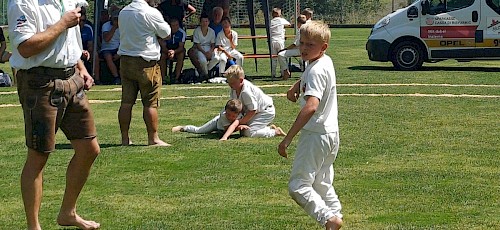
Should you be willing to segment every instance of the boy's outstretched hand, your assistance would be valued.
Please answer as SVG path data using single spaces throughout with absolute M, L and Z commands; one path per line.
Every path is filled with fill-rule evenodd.
M 289 142 L 286 138 L 278 145 L 278 151 L 279 155 L 285 158 L 289 158 L 288 157 L 286 150 L 289 144 L 290 144 L 290 140 Z

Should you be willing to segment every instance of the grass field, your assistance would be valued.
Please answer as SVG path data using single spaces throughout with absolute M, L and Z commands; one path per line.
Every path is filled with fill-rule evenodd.
M 343 205 L 345 229 L 500 229 L 500 160 L 499 156 L 500 128 L 500 62 L 480 62 L 460 63 L 449 61 L 424 65 L 423 70 L 411 72 L 394 71 L 389 63 L 369 62 L 364 46 L 370 29 L 334 29 L 328 54 L 333 58 L 337 73 L 341 145 L 335 168 L 335 187 Z M 169 132 L 172 126 L 184 124 L 201 124 L 211 118 L 221 109 L 228 97 L 228 86 L 215 84 L 163 86 L 160 114 L 160 137 L 174 146 L 167 148 L 147 147 L 140 103 L 134 109 L 131 134 L 137 146 L 121 147 L 117 116 L 120 94 L 113 86 L 95 86 L 88 93 L 94 111 L 102 152 L 80 197 L 78 210 L 84 217 L 97 220 L 106 229 L 322 229 L 287 195 L 287 184 L 297 137 L 289 148 L 291 155 L 289 159 L 280 158 L 276 148 L 282 138 L 256 139 L 235 137 L 226 142 L 219 142 L 216 135 L 200 135 Z M 26 153 L 22 115 L 14 88 L 0 88 L 1 139 L 0 152 L 0 229 L 24 229 L 25 223 L 19 180 Z M 44 193 L 40 217 L 44 229 L 58 229 L 55 220 L 64 190 L 65 168 L 72 154 L 69 143 L 59 132 L 57 150 L 52 154 L 45 170 Z M 283 94 L 299 75 L 294 72 L 293 79 L 286 81 L 272 81 L 268 78 L 256 77 L 254 82 L 273 97 L 277 110 L 275 123 L 288 131 L 299 110 L 299 105 L 287 101 Z M 269 75 L 269 60 L 259 60 L 259 71 L 255 71 L 253 60 L 246 60 L 245 69 L 250 76 Z M 242 51 L 251 52 L 250 41 L 241 41 Z M 259 41 L 259 49 L 264 49 L 265 42 Z

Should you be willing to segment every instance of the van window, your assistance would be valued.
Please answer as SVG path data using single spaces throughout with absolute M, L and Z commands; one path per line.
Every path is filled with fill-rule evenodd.
M 499 14 L 500 14 L 500 0 L 486 0 L 486 4 L 492 9 Z
M 434 15 L 449 12 L 460 9 L 465 8 L 472 5 L 474 2 L 474 0 L 425 0 L 426 5 L 428 2 L 429 6 L 429 14 Z M 489 1 L 500 1 L 498 0 L 486 0 Z

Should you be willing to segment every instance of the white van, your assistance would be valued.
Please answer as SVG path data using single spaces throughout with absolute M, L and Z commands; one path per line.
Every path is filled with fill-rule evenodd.
M 496 0 L 417 0 L 406 8 L 400 9 L 386 16 L 376 23 L 373 27 L 366 46 L 370 61 L 391 61 L 397 70 L 415 70 L 420 68 L 424 62 L 434 62 L 449 59 L 455 59 L 459 61 L 482 60 L 500 60 L 500 2 Z

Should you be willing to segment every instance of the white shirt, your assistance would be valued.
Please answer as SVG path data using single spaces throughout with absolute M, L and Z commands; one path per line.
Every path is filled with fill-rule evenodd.
M 216 46 L 221 45 L 225 50 L 230 51 L 232 50 L 231 45 L 229 38 L 228 39 L 224 33 L 224 30 L 222 30 L 222 31 L 218 33 L 216 40 Z M 232 30 L 231 29 L 232 39 L 232 40 L 235 46 L 239 45 L 238 44 L 238 34 L 236 31 Z
M 296 32 L 296 33 L 293 44 L 297 47 L 301 46 L 300 45 L 300 28 L 298 28 Z
M 163 17 L 158 10 L 150 6 L 143 0 L 133 0 L 131 3 L 122 9 L 119 15 L 120 33 L 120 44 L 118 54 L 137 57 L 141 57 L 147 61 L 156 60 L 156 61 L 160 59 L 160 46 L 156 37 L 166 38 L 171 34 L 171 29 L 168 23 L 164 21 Z
M 215 44 L 215 38 L 216 38 L 214 30 L 212 28 L 208 27 L 208 31 L 205 37 L 202 32 L 201 27 L 197 27 L 194 32 L 193 35 L 193 43 L 197 43 L 201 45 L 203 47 L 202 48 L 206 49 L 211 47 L 211 44 Z
M 305 96 L 312 96 L 318 98 L 320 101 L 317 110 L 303 128 L 305 130 L 324 134 L 325 133 L 338 132 L 338 114 L 337 103 L 336 80 L 334 67 L 331 58 L 325 54 L 321 58 L 311 63 L 309 63 L 302 75 L 300 87 L 301 91 L 301 96 L 299 100 L 302 108 L 306 105 Z
M 244 79 L 243 88 L 238 98 L 235 90 L 231 90 L 230 97 L 232 99 L 238 99 L 242 102 L 243 106 L 242 113 L 246 114 L 249 110 L 250 111 L 256 110 L 256 113 L 262 112 L 268 107 L 273 106 L 273 102 L 272 98 L 264 93 L 260 88 L 256 86 L 248 80 Z
M 285 25 L 290 27 L 290 23 L 285 19 L 280 17 L 275 17 L 271 20 L 270 25 L 270 31 L 271 41 L 275 41 L 284 42 L 285 38 Z
M 112 23 L 113 22 L 109 21 L 105 23 L 104 23 L 102 27 L 102 36 L 101 51 L 104 50 L 114 50 L 119 48 L 120 42 L 120 30 L 118 27 L 115 31 L 111 39 L 107 42 L 104 39 L 104 33 L 106 32 L 110 32 L 112 28 Z
M 57 23 L 65 12 L 76 8 L 76 0 L 65 0 L 63 7 L 58 0 L 10 0 L 8 8 L 9 35 L 13 48 L 12 52 L 13 54 L 10 60 L 10 64 L 13 68 L 20 69 L 29 69 L 33 67 L 41 66 L 55 68 L 64 68 L 74 66 L 80 58 L 83 50 L 82 46 L 80 30 L 78 25 L 68 29 L 61 33 L 54 42 L 41 52 L 28 58 L 22 57 L 17 49 L 20 44 L 38 33 L 45 31 L 48 27 Z

